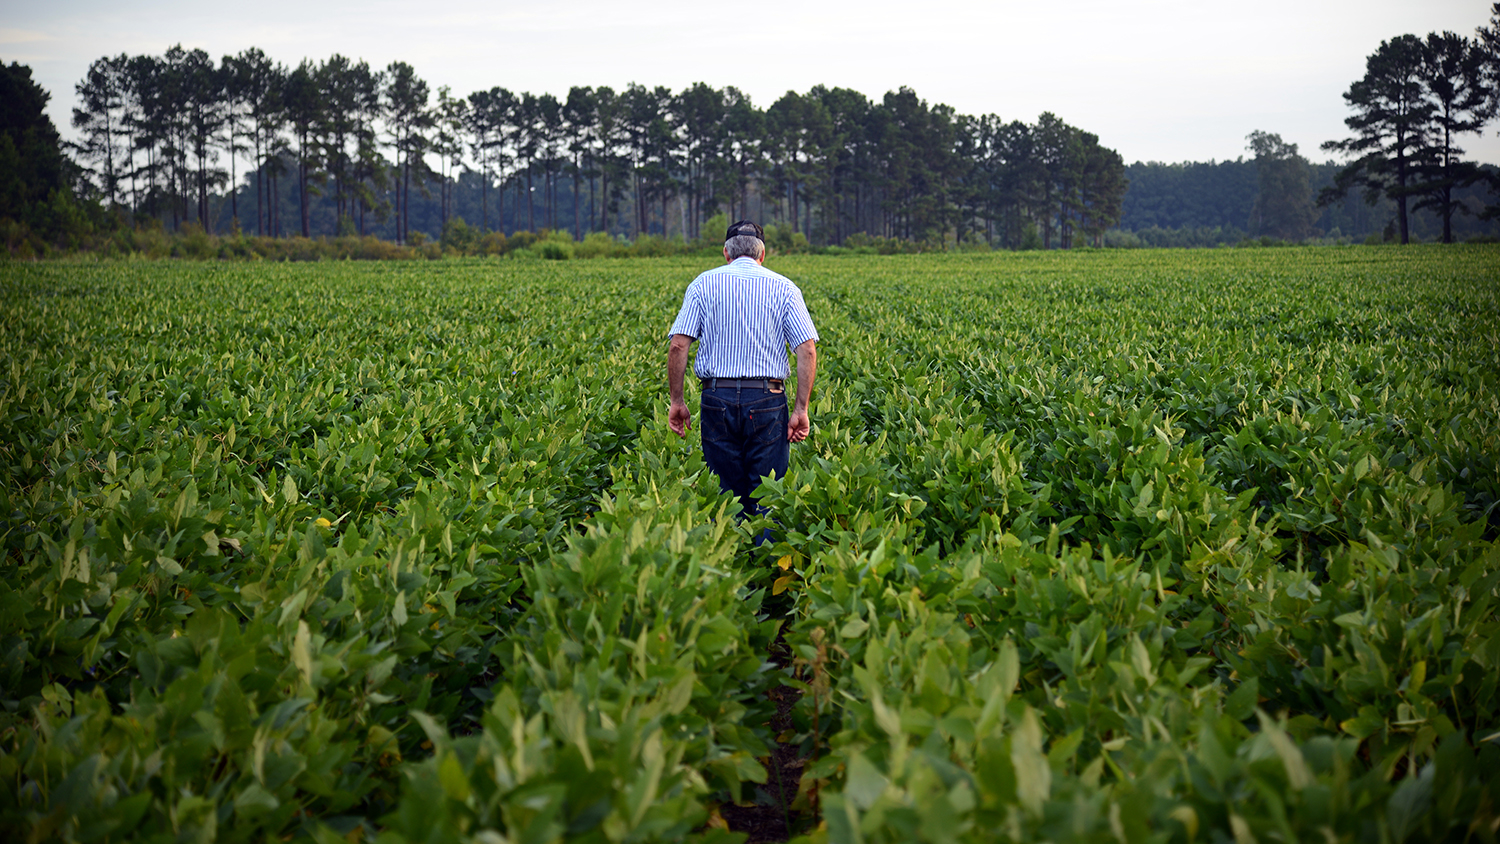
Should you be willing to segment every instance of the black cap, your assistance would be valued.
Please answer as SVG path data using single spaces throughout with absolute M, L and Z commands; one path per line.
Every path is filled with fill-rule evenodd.
M 745 220 L 733 223 L 728 227 L 725 238 L 726 242 L 731 239 L 738 236 L 751 236 L 764 242 L 764 233 L 761 226 L 751 221 Z

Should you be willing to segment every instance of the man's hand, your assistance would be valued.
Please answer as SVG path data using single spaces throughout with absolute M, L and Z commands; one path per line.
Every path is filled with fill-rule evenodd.
M 670 429 L 680 437 L 684 437 L 691 428 L 691 412 L 683 401 L 679 400 L 671 402 L 668 419 Z
M 668 378 L 670 405 L 668 419 L 670 429 L 680 437 L 684 437 L 691 426 L 691 413 L 684 400 L 683 388 L 689 348 L 694 338 L 686 335 L 676 334 L 671 337 L 668 353 Z
M 797 443 L 806 439 L 810 430 L 810 422 L 808 412 L 804 409 L 791 412 L 787 432 L 787 440 L 792 443 Z
M 789 419 L 787 438 L 790 443 L 796 443 L 805 440 L 810 430 L 808 407 L 816 371 L 816 342 L 808 339 L 794 349 L 797 362 L 797 375 L 798 379 L 795 399 Z

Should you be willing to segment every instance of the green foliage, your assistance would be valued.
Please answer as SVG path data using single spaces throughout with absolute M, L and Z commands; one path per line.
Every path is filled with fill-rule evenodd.
M 463 254 L 470 254 L 476 250 L 480 237 L 480 232 L 470 227 L 461 217 L 455 216 L 447 221 L 444 226 L 439 240 L 445 250 L 451 249 Z
M 1308 162 L 1298 154 L 1297 145 L 1284 143 L 1278 134 L 1256 131 L 1247 136 L 1249 150 L 1255 153 L 1255 163 L 1258 175 L 1258 187 L 1255 203 L 1249 217 L 1248 228 L 1253 235 L 1293 242 L 1303 240 L 1311 234 L 1311 225 L 1315 217 Z
M 7 66 L 0 62 L 0 98 L 6 105 L 0 112 L 0 218 L 8 218 L 42 227 L 44 221 L 39 216 L 56 191 L 69 192 L 71 168 L 62 151 L 61 139 L 44 109 L 51 95 L 32 80 L 32 69 L 15 61 Z
M 608 234 L 601 232 L 591 232 L 574 247 L 574 256 L 580 258 L 592 258 L 611 257 L 619 252 L 619 246 Z
M 27 259 L 45 256 L 57 250 L 70 251 L 80 249 L 108 217 L 98 203 L 76 197 L 72 188 L 79 169 L 64 155 L 63 144 L 50 118 L 43 112 L 50 95 L 32 80 L 30 67 L 14 62 L 8 66 L 0 63 L 0 148 L 0 232 L 8 257 Z
M 766 236 L 765 241 L 769 252 L 776 254 L 794 254 L 805 253 L 810 250 L 810 245 L 806 236 L 788 226 L 767 225 L 764 229 Z
M 807 762 L 792 820 L 811 840 L 1494 840 L 1500 669 L 1500 440 L 1495 247 L 780 257 L 775 267 L 800 282 L 823 337 L 812 435 L 759 491 L 770 514 L 742 519 L 696 448 L 661 424 L 662 330 L 704 258 L 636 262 L 452 260 L 423 265 L 76 262 L 0 266 L 6 334 L 0 341 L 0 829 L 16 840 L 644 841 L 723 837 L 719 807 L 765 799 L 767 752 L 783 741 Z M 641 246 L 529 234 L 490 241 L 516 257 Z M 773 686 L 800 688 L 789 731 L 772 734 Z M 188 247 L 145 229 L 130 234 L 133 249 Z M 199 248 L 240 248 L 203 234 Z

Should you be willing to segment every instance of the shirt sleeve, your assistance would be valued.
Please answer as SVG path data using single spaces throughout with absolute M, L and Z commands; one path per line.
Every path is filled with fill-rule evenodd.
M 817 341 L 819 337 L 807 309 L 801 290 L 792 284 L 792 293 L 789 297 L 783 316 L 783 331 L 786 341 L 793 350 L 807 340 Z
M 694 284 L 689 286 L 685 294 L 683 304 L 669 332 L 669 338 L 673 335 L 682 334 L 696 339 L 700 337 L 704 313 L 701 299 L 698 295 L 698 285 Z

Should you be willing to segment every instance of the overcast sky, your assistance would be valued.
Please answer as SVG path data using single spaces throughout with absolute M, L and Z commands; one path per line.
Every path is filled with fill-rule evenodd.
M 1449 30 L 1469 36 L 1489 19 L 1490 0 L 1087 0 L 960 2 L 769 0 L 742 3 L 574 0 L 570 3 L 379 0 L 356 3 L 274 0 L 228 5 L 198 0 L 0 0 L 0 61 L 29 64 L 38 82 L 53 93 L 50 116 L 66 135 L 76 84 L 92 61 L 104 55 L 160 53 L 173 44 L 202 48 L 217 58 L 255 45 L 286 65 L 339 53 L 382 67 L 395 60 L 409 61 L 433 89 L 448 84 L 457 95 L 492 86 L 563 96 L 574 85 L 623 87 L 631 82 L 681 89 L 694 81 L 738 86 L 763 109 L 788 89 L 804 92 L 815 84 L 852 88 L 878 100 L 886 91 L 909 85 L 926 101 L 1031 122 L 1044 110 L 1097 135 L 1129 161 L 1229 160 L 1245 154 L 1245 136 L 1255 129 L 1278 133 L 1315 161 L 1325 160 L 1319 143 L 1345 136 L 1343 91 L 1363 74 L 1365 59 L 1384 38 Z M 1491 125 L 1484 136 L 1463 138 L 1471 158 L 1500 165 L 1500 125 Z

